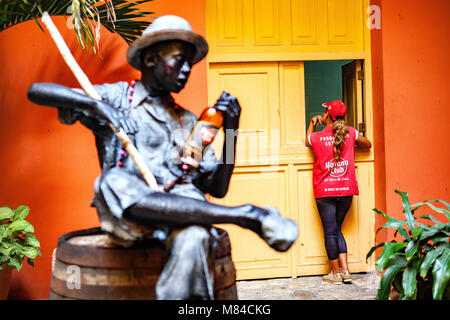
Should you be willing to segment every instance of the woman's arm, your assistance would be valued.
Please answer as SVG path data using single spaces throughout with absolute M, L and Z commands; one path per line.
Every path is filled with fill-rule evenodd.
M 367 150 L 371 148 L 372 144 L 371 143 L 368 139 L 361 135 L 358 135 L 358 136 L 356 140 L 356 144 L 359 148 L 363 149 L 367 149 Z
M 308 147 L 311 147 L 311 145 L 308 138 L 314 131 L 315 126 L 317 125 L 321 125 L 322 123 L 322 118 L 319 114 L 318 116 L 313 117 L 310 122 L 306 133 L 305 145 Z

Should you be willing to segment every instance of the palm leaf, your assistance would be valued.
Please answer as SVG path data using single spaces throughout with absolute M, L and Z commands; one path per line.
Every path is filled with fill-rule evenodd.
M 146 0 L 131 1 L 121 0 L 107 0 L 103 1 L 95 0 L 2 0 L 0 3 L 0 32 L 23 22 L 31 20 L 35 20 L 42 30 L 38 20 L 46 10 L 52 16 L 66 16 L 72 19 L 74 29 L 78 40 L 83 49 L 91 49 L 95 52 L 98 47 L 98 43 L 100 34 L 100 25 L 102 25 L 108 30 L 119 35 L 130 45 L 150 23 L 148 19 L 154 13 L 138 8 L 142 4 L 153 0 Z
M 447 249 L 448 251 L 448 243 L 445 243 L 436 248 L 436 250 L 430 251 L 426 254 L 425 258 L 420 267 L 420 275 L 423 277 L 427 276 L 428 272 L 430 268 L 437 258 L 438 257 Z
M 377 260 L 375 264 L 377 271 L 380 272 L 385 269 L 390 262 L 393 255 L 397 252 L 402 249 L 406 246 L 406 242 L 391 242 L 389 243 L 385 243 L 382 250 L 381 254 Z
M 417 273 L 421 264 L 422 260 L 416 256 L 409 260 L 407 265 L 403 274 L 402 283 L 403 291 L 406 298 L 411 299 L 416 299 L 417 291 L 417 278 L 416 280 Z
M 384 300 L 388 299 L 392 284 L 397 274 L 405 268 L 408 262 L 405 257 L 399 256 L 395 256 L 394 254 L 391 258 L 387 266 L 389 267 L 383 275 L 380 281 L 380 285 L 377 293 L 376 300 Z
M 414 220 L 413 211 L 411 210 L 411 206 L 409 202 L 408 195 L 408 193 L 397 190 L 394 191 L 399 194 L 401 197 L 404 210 L 404 214 L 406 218 L 406 223 L 408 226 L 410 230 L 414 228 Z
M 436 259 L 432 273 L 433 275 L 433 288 L 432 286 L 433 298 L 435 300 L 442 300 L 444 292 L 450 279 L 450 250 L 445 250 L 441 256 Z

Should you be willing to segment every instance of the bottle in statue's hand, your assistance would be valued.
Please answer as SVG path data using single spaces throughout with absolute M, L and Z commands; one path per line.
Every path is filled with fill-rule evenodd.
M 198 121 L 185 144 L 184 149 L 184 154 L 182 158 L 183 164 L 183 170 L 186 171 L 190 168 L 198 168 L 202 159 L 203 152 L 206 147 L 207 146 L 212 143 L 223 123 L 224 118 L 222 112 L 213 107 L 207 107 L 202 113 Z M 225 92 L 223 92 L 217 103 L 219 102 L 224 95 L 229 95 Z

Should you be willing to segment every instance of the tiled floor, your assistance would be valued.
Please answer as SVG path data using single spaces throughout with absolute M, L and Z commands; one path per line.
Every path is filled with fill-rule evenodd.
M 322 280 L 322 276 L 315 276 L 299 277 L 295 279 L 289 278 L 284 278 L 260 280 L 237 281 L 238 296 L 239 300 L 371 300 L 375 299 L 379 285 L 380 276 L 370 273 L 352 274 L 353 281 L 352 284 L 342 284 L 338 285 L 325 282 Z

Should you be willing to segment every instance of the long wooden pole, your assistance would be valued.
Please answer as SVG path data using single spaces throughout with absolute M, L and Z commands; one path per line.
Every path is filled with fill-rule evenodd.
M 101 101 L 102 99 L 93 86 L 86 75 L 77 63 L 58 30 L 48 13 L 44 12 L 42 16 L 42 21 L 48 30 L 63 58 L 73 73 L 77 80 L 88 96 Z M 147 166 L 136 148 L 133 144 L 128 136 L 121 127 L 119 131 L 110 123 L 109 125 L 122 144 L 125 149 L 133 160 L 150 188 L 157 191 L 161 191 L 157 184 L 156 179 Z

